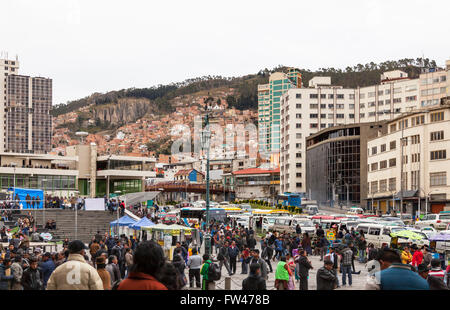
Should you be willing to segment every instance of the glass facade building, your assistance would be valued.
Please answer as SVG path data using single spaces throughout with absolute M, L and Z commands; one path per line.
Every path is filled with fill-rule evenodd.
M 311 199 L 316 200 L 320 203 L 327 205 L 346 205 L 348 198 L 348 203 L 361 205 L 367 194 L 366 182 L 367 180 L 367 139 L 376 136 L 382 125 L 374 123 L 367 124 L 348 125 L 330 128 L 311 136 L 306 139 L 307 146 L 306 159 L 306 189 L 311 192 Z

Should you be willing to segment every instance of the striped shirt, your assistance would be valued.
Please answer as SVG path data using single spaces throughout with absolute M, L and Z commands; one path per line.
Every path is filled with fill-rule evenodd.
M 433 276 L 437 277 L 444 278 L 445 274 L 445 272 L 443 270 L 439 268 L 440 269 L 434 269 L 436 270 L 431 269 L 429 272 L 429 276 Z

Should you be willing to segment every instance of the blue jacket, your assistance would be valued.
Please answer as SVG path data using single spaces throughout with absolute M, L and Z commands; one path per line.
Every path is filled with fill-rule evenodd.
M 411 266 L 397 263 L 394 263 L 388 268 L 379 272 L 379 278 L 381 282 L 381 290 L 429 290 L 428 282 L 416 273 L 411 270 Z
M 239 250 L 237 246 L 236 246 L 233 248 L 229 247 L 228 250 L 230 258 L 234 258 L 238 256 L 239 252 Z
M 282 243 L 282 241 L 278 239 L 276 239 L 275 242 L 276 250 L 280 251 L 283 250 Z
M 2 263 L 0 266 L 0 290 L 8 290 L 9 288 L 9 281 L 13 279 L 12 271 L 10 276 L 6 276 L 5 273 L 6 268 Z
M 42 273 L 44 286 L 46 287 L 48 280 L 50 277 L 50 276 L 55 269 L 56 268 L 54 262 L 50 259 L 49 258 L 46 262 L 42 262 L 40 265 L 40 266 Z

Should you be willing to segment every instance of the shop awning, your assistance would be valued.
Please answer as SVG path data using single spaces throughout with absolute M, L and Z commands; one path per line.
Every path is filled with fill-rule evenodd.
M 396 196 L 400 198 L 411 198 L 417 196 L 417 190 L 405 190 L 403 191 L 399 191 Z
M 125 200 L 127 205 L 128 206 L 133 205 L 151 200 L 152 200 L 157 197 L 160 192 L 158 191 L 150 191 L 148 192 L 143 192 L 131 193 L 119 196 L 120 201 L 121 200 Z

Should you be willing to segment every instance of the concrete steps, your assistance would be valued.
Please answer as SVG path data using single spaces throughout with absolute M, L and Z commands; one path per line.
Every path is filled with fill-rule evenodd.
M 49 209 L 51 210 L 45 210 L 45 222 L 44 221 L 44 212 L 41 210 L 33 211 L 32 215 L 35 217 L 37 226 L 45 227 L 45 223 L 48 220 L 56 220 L 56 230 L 49 230 L 48 232 L 52 234 L 54 241 L 60 241 L 68 238 L 72 241 L 75 237 L 75 211 L 73 210 Z M 77 238 L 82 241 L 88 243 L 97 232 L 98 230 L 102 234 L 109 231 L 109 223 L 117 219 L 117 215 L 116 213 L 112 215 L 107 211 L 77 211 L 77 225 L 78 229 Z M 19 216 L 24 216 L 28 214 L 28 210 L 23 210 Z

